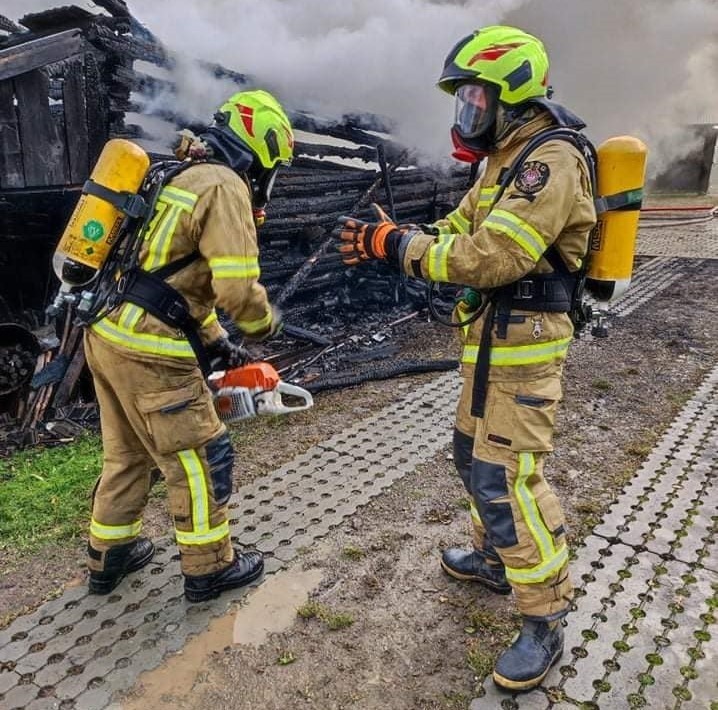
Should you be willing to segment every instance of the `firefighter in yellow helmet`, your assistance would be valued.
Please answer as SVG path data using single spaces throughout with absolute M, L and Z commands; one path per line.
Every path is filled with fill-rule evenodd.
M 496 663 L 493 678 L 502 687 L 521 691 L 538 685 L 563 650 L 562 620 L 572 599 L 565 521 L 559 502 L 543 475 L 544 458 L 551 450 L 556 408 L 562 396 L 561 371 L 575 329 L 568 313 L 596 218 L 593 200 L 591 161 L 578 143 L 557 136 L 583 129 L 583 121 L 548 98 L 548 57 L 540 39 L 507 25 L 479 29 L 457 43 L 448 56 L 438 86 L 455 97 L 456 109 L 452 135 L 458 159 L 473 162 L 486 158 L 484 171 L 456 209 L 431 227 L 399 227 L 384 216 L 376 224 L 343 217 L 339 228 L 345 264 L 356 264 L 369 259 L 385 259 L 413 277 L 469 286 L 453 317 L 463 323 L 462 390 L 455 421 L 454 462 L 472 499 L 473 549 L 445 549 L 441 567 L 454 578 L 475 581 L 500 594 L 514 593 L 523 619 L 522 632 Z
M 278 167 L 291 161 L 294 137 L 290 123 L 278 100 L 263 90 L 237 92 L 219 109 L 213 124 L 202 135 L 185 138 L 177 156 L 184 159 L 173 177 L 161 189 L 139 253 L 136 284 L 122 292 L 122 300 L 85 331 L 86 356 L 93 375 L 100 410 L 104 454 L 103 467 L 94 495 L 88 550 L 90 593 L 108 594 L 126 574 L 147 565 L 154 553 L 153 542 L 139 535 L 153 468 L 159 468 L 165 477 L 179 551 L 186 599 L 197 603 L 257 579 L 264 569 L 261 553 L 232 549 L 226 509 L 232 490 L 233 449 L 225 426 L 218 419 L 198 361 L 198 349 L 204 348 L 203 357 L 219 369 L 242 364 L 243 349 L 232 342 L 218 320 L 215 305 L 224 309 L 247 339 L 261 340 L 276 333 L 282 321 L 271 305 L 260 282 L 255 216 L 265 208 Z M 183 331 L 162 316 L 176 305 L 162 288 L 152 290 L 160 280 L 187 305 L 191 329 Z M 196 334 L 198 342 L 191 342 L 185 331 Z

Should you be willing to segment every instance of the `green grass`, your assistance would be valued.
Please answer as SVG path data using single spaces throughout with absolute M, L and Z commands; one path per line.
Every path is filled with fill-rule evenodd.
M 340 630 L 351 626 L 355 621 L 352 615 L 348 613 L 338 612 L 334 612 L 316 601 L 310 600 L 296 610 L 298 616 L 305 620 L 315 618 L 321 620 L 330 631 Z
M 90 496 L 95 481 L 101 470 L 102 449 L 99 436 L 87 435 L 72 443 L 60 447 L 22 451 L 0 462 L 0 549 L 33 550 L 48 542 L 68 540 L 84 534 L 90 514 Z

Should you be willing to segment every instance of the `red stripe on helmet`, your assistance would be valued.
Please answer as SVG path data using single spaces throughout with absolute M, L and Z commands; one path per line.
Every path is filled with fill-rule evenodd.
M 254 137 L 253 117 L 254 109 L 248 106 L 240 104 L 235 104 L 238 110 L 245 129 L 250 136 Z
M 471 66 L 479 61 L 494 61 L 500 58 L 510 51 L 523 45 L 525 43 L 510 43 L 512 44 L 494 45 L 475 54 L 468 62 L 468 66 Z

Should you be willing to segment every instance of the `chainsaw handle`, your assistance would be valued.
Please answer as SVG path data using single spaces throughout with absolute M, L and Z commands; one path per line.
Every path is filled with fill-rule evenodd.
M 277 391 L 281 393 L 291 395 L 300 398 L 304 401 L 304 404 L 293 407 L 287 407 L 287 411 L 301 411 L 309 408 L 313 406 L 313 397 L 308 391 L 300 387 L 281 381 L 280 381 L 277 387 Z
M 269 392 L 261 393 L 255 397 L 255 402 L 258 414 L 283 414 L 305 410 L 313 407 L 313 397 L 308 391 L 300 387 L 281 381 L 280 381 L 275 389 Z M 296 406 L 287 406 L 282 401 L 282 394 L 292 395 L 303 400 L 303 403 Z

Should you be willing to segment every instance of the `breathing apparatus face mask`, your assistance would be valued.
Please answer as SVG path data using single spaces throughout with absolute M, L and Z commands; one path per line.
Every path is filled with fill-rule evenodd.
M 495 126 L 498 103 L 498 89 L 488 84 L 464 84 L 455 91 L 455 110 L 454 123 L 451 133 L 455 149 L 454 156 L 457 160 L 473 163 L 483 158 L 489 151 L 493 145 L 493 131 Z

